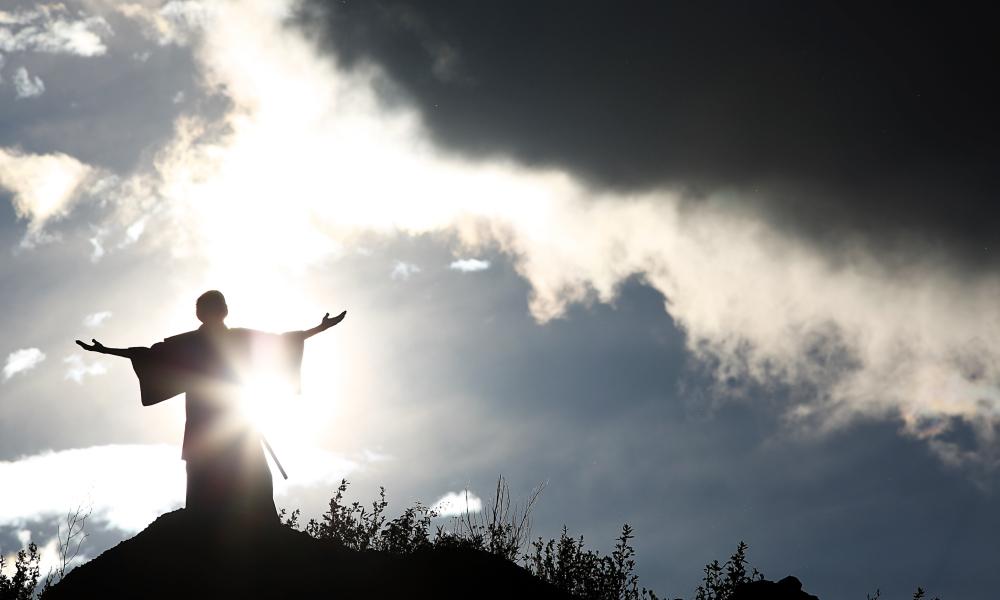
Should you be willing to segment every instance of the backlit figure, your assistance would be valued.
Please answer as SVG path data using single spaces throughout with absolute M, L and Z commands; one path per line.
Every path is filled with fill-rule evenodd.
M 212 290 L 201 295 L 196 302 L 196 314 L 202 325 L 196 330 L 170 337 L 149 347 L 109 348 L 94 339 L 90 345 L 76 341 L 85 350 L 129 358 L 139 380 L 142 405 L 148 406 L 185 393 L 186 416 L 182 458 L 186 461 L 187 479 L 186 507 L 189 512 L 217 519 L 239 518 L 254 523 L 272 523 L 278 520 L 273 500 L 272 480 L 261 445 L 261 436 L 248 421 L 242 409 L 242 386 L 248 381 L 279 377 L 298 389 L 304 340 L 343 321 L 346 311 L 331 319 L 328 312 L 318 326 L 308 330 L 276 334 L 225 326 L 228 308 L 222 292 Z

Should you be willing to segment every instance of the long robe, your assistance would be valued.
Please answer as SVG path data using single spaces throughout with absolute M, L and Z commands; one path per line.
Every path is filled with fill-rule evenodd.
M 248 422 L 241 406 L 242 385 L 246 380 L 266 375 L 280 377 L 298 389 L 304 340 L 299 332 L 279 335 L 244 329 L 209 329 L 203 328 L 171 337 L 148 348 L 132 348 L 132 366 L 139 380 L 141 401 L 144 406 L 156 404 L 182 393 L 186 395 L 186 420 L 182 453 L 188 472 L 187 508 L 194 512 L 267 521 L 276 520 L 271 477 L 260 443 L 260 436 Z

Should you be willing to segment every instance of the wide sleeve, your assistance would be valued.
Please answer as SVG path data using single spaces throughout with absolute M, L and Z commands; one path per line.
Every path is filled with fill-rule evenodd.
M 178 364 L 177 350 L 171 342 L 159 342 L 150 347 L 130 348 L 132 367 L 139 381 L 141 402 L 143 406 L 149 406 L 166 400 L 184 392 L 184 383 L 186 379 Z
M 304 345 L 304 340 L 300 332 L 281 334 L 274 334 L 250 330 L 246 330 L 249 340 L 249 355 L 251 368 L 255 374 L 260 375 L 274 376 L 291 385 L 296 394 L 301 392 L 301 368 Z

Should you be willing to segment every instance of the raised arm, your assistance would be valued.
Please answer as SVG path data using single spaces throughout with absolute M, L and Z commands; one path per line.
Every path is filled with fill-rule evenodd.
M 330 317 L 329 313 L 326 313 L 319 325 L 310 329 L 298 332 L 293 332 L 301 335 L 303 340 L 307 339 L 330 328 L 339 323 L 346 317 L 346 310 L 335 317 Z
M 106 347 L 95 339 L 92 339 L 92 344 L 88 345 L 80 340 L 76 340 L 76 344 L 85 350 L 93 352 L 118 356 L 131 359 L 135 357 L 138 352 L 145 348 L 114 348 Z

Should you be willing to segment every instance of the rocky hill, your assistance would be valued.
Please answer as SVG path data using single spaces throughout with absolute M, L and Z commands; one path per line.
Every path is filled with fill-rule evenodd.
M 566 593 L 538 579 L 517 565 L 482 551 L 435 548 L 403 556 L 380 552 L 357 552 L 328 541 L 317 540 L 304 533 L 278 526 L 254 530 L 214 529 L 188 515 L 181 509 L 161 516 L 145 530 L 72 571 L 44 597 L 48 600 L 91 598 L 363 598 L 540 598 L 569 599 Z
M 406 554 L 348 549 L 336 541 L 318 539 L 298 530 L 276 525 L 252 528 L 233 526 L 222 527 L 190 515 L 182 509 L 161 516 L 143 531 L 72 571 L 43 597 L 47 600 L 91 598 L 148 598 L 405 598 L 464 599 L 520 598 L 569 600 L 572 596 L 510 561 L 486 552 L 462 547 L 432 546 Z M 800 580 L 790 576 L 778 581 L 745 581 L 729 588 L 724 583 L 711 590 L 707 597 L 728 600 L 819 600 L 801 589 Z

